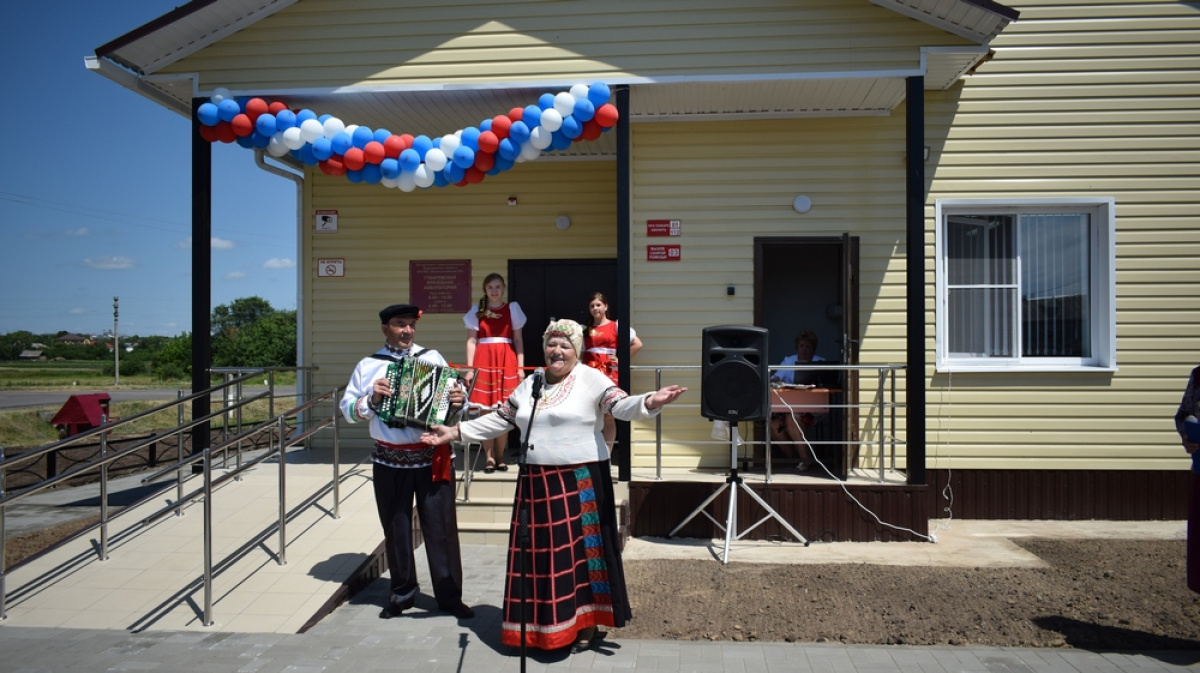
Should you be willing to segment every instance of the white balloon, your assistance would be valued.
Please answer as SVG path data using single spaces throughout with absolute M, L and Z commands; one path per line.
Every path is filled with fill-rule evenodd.
M 461 139 L 459 135 L 455 134 L 447 134 L 441 138 L 440 149 L 447 156 L 452 156 L 456 149 L 461 146 Z
M 354 132 L 358 127 L 360 125 L 354 124 L 349 125 L 345 126 L 344 130 L 348 135 L 353 136 Z
M 323 124 L 323 133 L 326 138 L 331 140 L 339 133 L 345 130 L 345 125 L 341 120 L 335 117 L 329 117 Z
M 522 144 L 520 158 L 529 161 L 536 159 L 540 156 L 541 150 L 531 142 Z
M 405 192 L 411 192 L 417 187 L 414 178 L 414 173 L 406 172 L 402 172 L 398 178 L 397 177 L 398 187 Z
M 209 100 L 215 104 L 219 104 L 223 100 L 231 97 L 230 91 L 224 87 L 215 88 Z
M 550 132 L 556 131 L 561 128 L 563 120 L 562 116 L 554 107 L 543 111 L 541 115 L 540 127 L 545 129 Z M 545 147 L 540 148 L 545 150 Z
M 282 131 L 282 141 L 284 146 L 289 150 L 298 150 L 306 144 L 301 133 L 301 129 L 297 127 L 291 127 Z
M 421 163 L 413 174 L 414 183 L 418 187 L 423 188 L 427 188 L 433 185 L 435 178 L 434 171 L 430 170 L 426 163 Z
M 301 124 L 300 129 L 301 135 L 305 143 L 312 143 L 317 139 L 324 135 L 324 128 L 322 123 L 316 119 L 307 119 Z
M 530 135 L 529 144 L 539 150 L 544 150 L 551 146 L 553 140 L 552 135 L 552 129 L 547 129 L 544 124 L 531 130 Z
M 566 92 L 561 92 L 555 95 L 554 108 L 560 115 L 564 117 L 573 113 L 576 99 L 573 94 Z
M 439 148 L 431 148 L 426 154 L 425 159 L 425 163 L 433 172 L 441 171 L 445 166 L 447 162 L 447 156 L 443 150 Z
M 398 187 L 399 183 L 399 177 L 395 178 L 381 177 L 380 184 L 390 188 L 394 188 Z
M 577 100 L 583 100 L 588 99 L 589 85 L 584 83 L 578 83 L 571 87 L 570 92 L 571 96 Z
M 282 157 L 288 153 L 288 149 L 285 145 L 283 139 L 283 132 L 277 132 L 271 136 L 267 148 L 267 152 L 274 157 Z

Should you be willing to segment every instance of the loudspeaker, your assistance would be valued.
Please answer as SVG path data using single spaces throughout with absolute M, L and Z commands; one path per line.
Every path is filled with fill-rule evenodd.
M 708 419 L 732 421 L 745 421 L 763 419 L 769 415 L 768 334 L 768 329 L 752 326 L 714 326 L 705 328 L 702 335 L 701 414 Z

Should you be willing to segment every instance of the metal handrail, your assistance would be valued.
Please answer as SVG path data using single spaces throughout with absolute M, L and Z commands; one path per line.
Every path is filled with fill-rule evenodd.
M 804 365 L 770 366 L 770 370 L 839 371 L 874 371 L 879 373 L 879 381 L 873 402 L 860 402 L 856 404 L 828 404 L 829 409 L 863 409 L 877 412 L 875 426 L 878 434 L 879 460 L 879 483 L 885 480 L 887 465 L 885 454 L 890 445 L 890 466 L 893 471 L 896 465 L 896 444 L 906 444 L 906 440 L 898 439 L 896 431 L 896 409 L 907 406 L 896 401 L 896 372 L 906 370 L 905 364 L 857 365 L 822 363 L 810 363 Z M 697 408 L 696 404 L 672 404 L 655 417 L 655 470 L 656 480 L 662 480 L 662 420 L 665 413 L 677 413 Z M 664 371 L 693 371 L 701 369 L 703 365 L 630 365 L 632 371 L 654 371 L 656 391 L 663 386 L 662 375 Z M 770 433 L 768 429 L 765 441 L 741 441 L 746 446 L 765 445 L 765 479 L 769 484 L 772 474 Z M 867 446 L 872 443 L 862 439 L 841 441 L 823 440 L 808 442 L 810 446 L 817 445 L 848 446 Z M 727 445 L 729 440 L 691 440 L 679 443 L 702 445 L 715 444 Z M 635 441 L 631 438 L 631 445 L 644 445 L 652 442 Z M 885 394 L 885 384 L 890 380 L 890 397 Z M 858 391 L 865 390 L 860 384 Z
M 183 505 L 203 496 L 205 505 L 205 605 L 204 624 L 213 624 L 211 598 L 212 587 L 211 506 L 212 490 L 231 480 L 238 480 L 244 471 L 276 455 L 280 463 L 279 518 L 279 563 L 286 564 L 286 506 L 285 497 L 286 451 L 324 429 L 333 427 L 332 517 L 340 520 L 340 411 L 336 406 L 331 414 L 310 427 L 287 434 L 287 420 L 310 414 L 318 403 L 340 396 L 343 388 L 337 388 L 314 398 L 311 393 L 306 395 L 306 401 L 281 414 L 274 415 L 274 371 L 293 369 L 315 370 L 316 366 L 300 368 L 243 368 L 238 371 L 251 372 L 185 397 L 180 390 L 176 400 L 113 422 L 104 421 L 100 427 L 31 451 L 7 457 L 0 446 L 0 620 L 7 618 L 7 568 L 4 559 L 4 539 L 6 506 L 89 471 L 100 470 L 100 521 L 72 535 L 72 540 L 100 528 L 99 560 L 108 560 L 108 523 L 158 494 L 150 494 L 110 517 L 107 509 L 108 465 L 171 434 L 179 435 L 179 458 L 177 462 L 140 480 L 146 484 L 171 471 L 178 471 L 176 502 L 141 520 L 140 525 L 145 526 L 171 511 L 181 515 Z M 98 434 L 101 444 L 99 457 L 13 493 L 5 492 L 7 469 Z M 178 405 L 178 426 L 167 432 L 157 433 L 111 454 L 107 449 L 108 436 L 116 428 L 165 410 Z M 183 454 L 182 431 L 237 411 L 239 431 L 215 446 L 185 458 Z M 223 407 L 185 423 L 182 404 L 236 385 L 237 399 Z M 267 431 L 278 429 L 277 441 L 253 460 L 243 465 L 241 461 L 241 442 Z M 241 412 L 244 406 L 267 397 L 273 417 L 247 430 L 241 431 Z M 213 479 L 213 455 L 237 444 L 238 467 Z M 241 397 L 241 384 L 268 369 L 270 369 L 268 391 L 248 398 Z M 204 487 L 185 495 L 182 486 L 190 477 L 185 477 L 185 468 L 201 461 L 203 465 Z M 304 501 L 306 506 L 322 496 L 328 488 L 324 487 Z

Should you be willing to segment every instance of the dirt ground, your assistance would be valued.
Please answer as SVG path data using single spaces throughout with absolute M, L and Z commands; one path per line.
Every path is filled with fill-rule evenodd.
M 734 641 L 833 642 L 849 644 L 883 644 L 1063 647 L 1109 651 L 1130 650 L 1200 650 L 1200 596 L 1185 588 L 1185 542 L 1176 540 L 1059 540 L 1031 539 L 1018 544 L 1050 564 L 1044 568 L 965 568 L 886 566 L 860 564 L 802 565 L 723 564 L 713 561 L 667 560 L 635 560 L 625 565 L 634 618 L 611 635 L 616 638 Z

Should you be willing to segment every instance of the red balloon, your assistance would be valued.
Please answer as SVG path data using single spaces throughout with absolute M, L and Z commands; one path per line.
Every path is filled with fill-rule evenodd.
M 280 101 L 275 101 L 270 103 L 268 108 L 268 112 L 273 115 L 277 115 L 282 110 L 288 109 L 286 104 Z
M 524 107 L 514 107 L 509 111 L 508 116 L 511 122 L 523 121 L 524 111 Z
M 354 170 L 362 169 L 366 163 L 365 152 L 361 149 L 356 147 L 352 147 L 346 151 L 344 158 L 344 164 L 347 169 Z
M 253 123 L 258 117 L 269 112 L 269 106 L 263 99 L 255 97 L 246 102 L 245 113 Z
M 481 170 L 475 166 L 471 166 L 465 170 L 465 178 L 468 183 L 475 184 L 480 182 L 484 179 L 485 175 L 484 171 Z
M 464 177 L 464 179 L 454 184 L 457 186 L 462 187 L 467 185 L 468 184 L 468 180 Z
M 221 121 L 215 128 L 217 135 L 217 139 L 224 143 L 232 143 L 236 141 L 237 135 L 234 131 L 230 122 Z
M 327 174 L 333 176 L 340 176 L 346 174 L 346 168 L 342 161 L 335 156 L 331 156 L 329 159 L 319 162 L 319 165 L 322 171 Z
M 394 134 L 386 139 L 383 144 L 385 157 L 396 159 L 404 149 L 407 149 L 402 137 Z
M 411 148 L 414 140 L 414 137 L 410 134 L 405 133 L 400 136 L 401 140 L 403 143 L 401 150 Z
M 201 125 L 199 128 L 199 133 L 203 139 L 211 143 L 218 140 L 217 130 L 215 126 L 211 126 Z
M 610 103 L 606 103 L 595 111 L 594 118 L 600 126 L 605 128 L 612 127 L 617 121 L 619 114 L 617 108 Z
M 380 164 L 385 157 L 385 145 L 377 141 L 370 141 L 365 146 L 362 151 L 365 161 L 372 164 Z
M 230 123 L 234 133 L 239 137 L 249 136 L 254 130 L 255 126 L 248 114 L 237 114 Z
M 582 132 L 581 137 L 587 141 L 595 140 L 600 137 L 604 130 L 596 120 L 592 119 L 585 122 Z
M 485 173 L 493 168 L 495 164 L 495 154 L 480 151 L 482 152 L 476 152 L 473 167 Z
M 511 126 L 513 120 L 504 115 L 497 115 L 492 120 L 491 130 L 499 141 L 508 137 Z
M 482 152 L 490 154 L 497 151 L 500 138 L 493 132 L 489 130 L 481 132 L 477 140 L 479 148 Z

